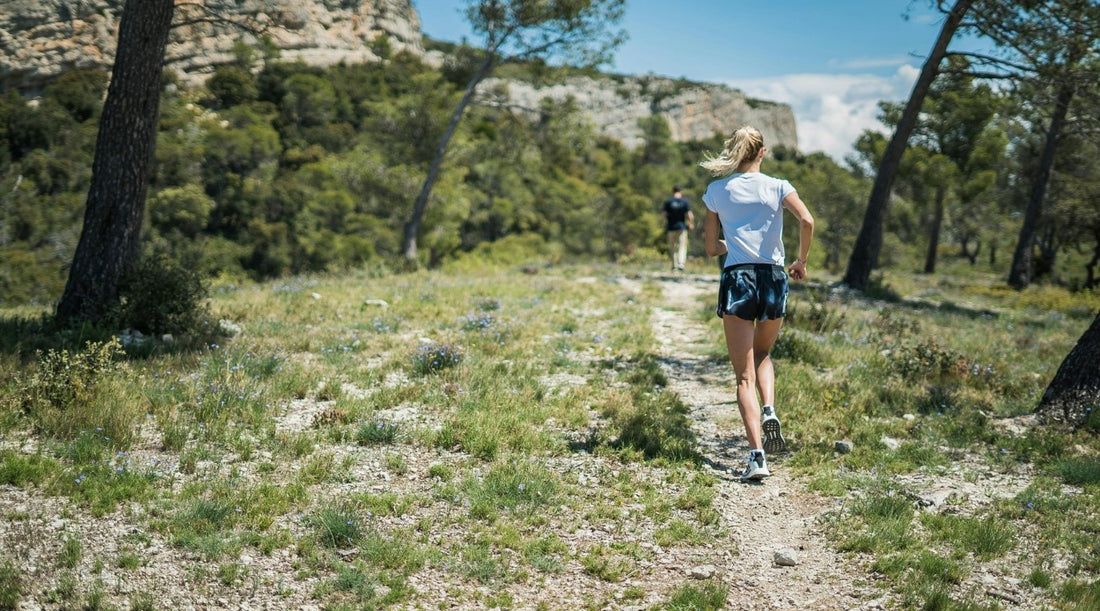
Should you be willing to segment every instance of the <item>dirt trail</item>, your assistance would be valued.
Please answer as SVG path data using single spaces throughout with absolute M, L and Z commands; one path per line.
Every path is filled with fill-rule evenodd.
M 652 312 L 652 322 L 670 387 L 688 407 L 705 461 L 721 481 L 715 505 L 731 533 L 739 553 L 725 557 L 730 565 L 716 567 L 730 588 L 729 609 L 879 609 L 888 606 L 881 589 L 871 585 L 872 578 L 856 564 L 832 549 L 823 532 L 823 515 L 829 508 L 829 501 L 811 493 L 785 468 L 783 455 L 768 456 L 772 476 L 760 484 L 742 484 L 738 479 L 749 450 L 733 392 L 732 372 L 728 363 L 702 357 L 721 326 L 700 321 L 701 296 L 709 297 L 717 291 L 716 279 L 687 275 L 657 276 L 663 292 L 663 304 Z M 778 566 L 775 560 L 776 551 L 794 549 L 798 564 L 794 566 Z M 782 419 L 782 397 L 777 397 L 777 406 Z

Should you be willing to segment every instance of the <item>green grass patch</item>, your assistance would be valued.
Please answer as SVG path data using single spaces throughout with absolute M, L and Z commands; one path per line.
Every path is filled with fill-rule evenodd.
M 658 608 L 668 611 L 715 611 L 725 608 L 729 594 L 729 587 L 714 579 L 697 584 L 686 584 L 675 590 L 669 598 L 667 602 Z

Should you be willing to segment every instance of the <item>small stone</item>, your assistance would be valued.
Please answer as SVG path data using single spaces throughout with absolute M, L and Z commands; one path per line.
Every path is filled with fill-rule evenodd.
M 883 436 L 880 441 L 890 450 L 896 450 L 900 447 L 900 443 L 897 439 L 887 436 Z
M 692 568 L 689 572 L 690 578 L 698 580 L 704 580 L 713 578 L 717 573 L 717 568 L 712 565 L 700 565 Z
M 903 419 L 907 421 L 914 421 L 917 417 L 913 414 L 911 414 L 907 413 L 902 416 Z
M 364 306 L 369 306 L 378 307 L 384 309 L 388 308 L 389 304 L 385 300 L 379 299 L 368 299 L 364 301 Z
M 310 295 L 312 299 L 316 300 L 320 300 L 322 297 L 322 295 L 318 293 L 314 292 Z
M 844 440 L 840 440 L 835 442 L 834 447 L 835 451 L 841 454 L 847 454 L 851 452 L 853 448 L 852 442 Z
M 781 566 L 793 567 L 799 565 L 799 559 L 798 552 L 791 548 L 783 548 L 776 551 L 773 560 L 776 565 Z
M 942 506 L 956 495 L 956 491 L 949 489 L 935 489 L 921 494 L 918 503 L 928 511 L 933 512 L 939 510 Z

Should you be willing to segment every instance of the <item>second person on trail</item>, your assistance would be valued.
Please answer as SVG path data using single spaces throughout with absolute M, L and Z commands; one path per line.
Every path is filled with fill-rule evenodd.
M 726 255 L 725 266 L 721 274 L 717 312 L 722 319 L 729 358 L 736 376 L 736 396 L 750 451 L 741 481 L 759 480 L 770 475 L 765 454 L 782 451 L 785 445 L 775 408 L 774 369 L 770 354 L 785 317 L 788 292 L 788 274 L 785 270 L 785 252 L 782 240 L 784 209 L 791 213 L 800 224 L 798 255 L 789 268 L 789 277 L 800 281 L 806 277 L 806 263 L 813 235 L 814 219 L 789 181 L 762 174 L 760 167 L 766 151 L 762 134 L 755 128 L 746 126 L 736 130 L 719 156 L 706 159 L 700 165 L 720 178 L 709 184 L 703 197 L 707 210 L 704 231 L 705 249 L 708 256 Z
M 690 207 L 690 203 L 684 198 L 680 187 L 676 185 L 673 189 L 673 196 L 664 202 L 662 209 L 662 215 L 666 220 L 669 254 L 672 271 L 683 271 L 686 261 L 688 232 L 694 228 L 694 217 Z

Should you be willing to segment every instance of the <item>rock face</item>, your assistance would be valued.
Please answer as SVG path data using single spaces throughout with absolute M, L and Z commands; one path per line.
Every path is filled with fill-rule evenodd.
M 166 66 L 180 74 L 186 83 L 202 82 L 216 66 L 235 60 L 234 46 L 240 42 L 256 46 L 258 33 L 267 34 L 284 59 L 300 59 L 312 65 L 330 65 L 343 60 L 352 63 L 379 59 L 371 49 L 377 39 L 385 34 L 393 51 L 407 49 L 423 54 L 419 16 L 408 0 L 199 0 L 186 3 L 178 0 L 176 23 L 166 53 Z M 70 70 L 94 68 L 110 69 L 114 58 L 118 22 L 125 0 L 6 0 L 0 7 L 0 88 L 35 91 L 56 76 Z M 227 21 L 238 21 L 248 25 L 248 31 Z M 201 19 L 216 15 L 224 20 Z
M 646 76 L 597 79 L 586 77 L 571 78 L 564 83 L 539 87 L 529 83 L 488 79 L 483 90 L 501 89 L 507 91 L 508 103 L 534 113 L 543 98 L 561 102 L 571 98 L 583 112 L 587 113 L 602 134 L 619 140 L 630 149 L 643 143 L 639 119 L 653 115 L 663 116 L 668 122 L 673 140 L 679 142 L 706 139 L 718 133 L 728 137 L 739 125 L 750 124 L 760 129 L 769 145 L 782 145 L 797 149 L 797 132 L 793 111 L 786 105 L 749 98 L 741 92 L 721 85 L 694 83 L 664 78 Z
M 166 65 L 188 85 L 201 84 L 217 66 L 236 60 L 234 49 L 240 43 L 257 47 L 259 30 L 269 37 L 283 58 L 320 66 L 378 60 L 371 47 L 384 35 L 393 51 L 408 50 L 437 65 L 443 59 L 424 52 L 419 16 L 409 0 L 178 0 L 176 23 L 166 53 Z M 636 77 L 610 76 L 602 78 L 577 77 L 556 85 L 538 86 L 523 82 L 488 79 L 480 89 L 486 93 L 505 83 L 510 105 L 536 110 L 542 97 L 561 102 L 571 97 L 603 134 L 621 141 L 630 149 L 643 143 L 638 119 L 658 115 L 667 119 L 674 141 L 687 141 L 728 134 L 740 124 L 753 124 L 762 130 L 768 143 L 798 148 L 794 116 L 789 106 L 752 99 L 728 87 L 648 76 Z M 0 90 L 17 89 L 33 95 L 52 79 L 68 70 L 95 68 L 110 70 L 114 57 L 118 23 L 125 0 L 1 0 L 0 5 Z M 234 25 L 225 20 L 247 23 L 249 30 Z M 201 19 L 216 15 L 224 20 Z

